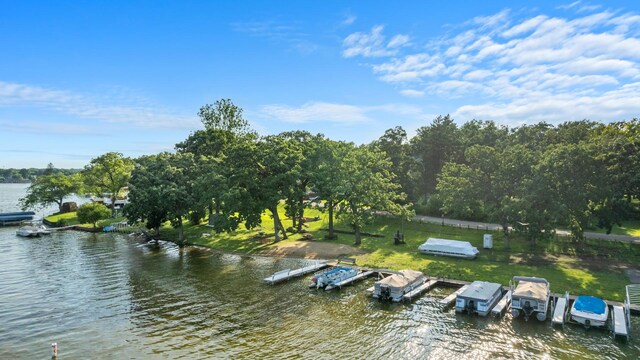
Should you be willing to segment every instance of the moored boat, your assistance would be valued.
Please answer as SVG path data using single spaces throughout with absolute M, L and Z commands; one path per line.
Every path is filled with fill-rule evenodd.
M 475 281 L 467 286 L 466 289 L 456 296 L 455 312 L 461 312 L 466 311 L 469 313 L 476 313 L 481 316 L 486 316 L 493 308 L 502 297 L 503 289 L 501 284 L 481 281 Z
M 395 273 L 376 282 L 374 286 L 373 297 L 382 300 L 390 300 L 396 302 L 401 301 L 404 295 L 410 292 L 427 281 L 427 277 L 421 272 L 412 270 L 402 270 Z
M 338 267 L 334 267 L 324 271 L 317 273 L 313 276 L 309 285 L 310 288 L 324 288 L 328 286 L 334 286 L 340 282 L 358 275 L 359 271 L 353 268 L 344 266 L 340 266 Z
M 24 227 L 20 227 L 16 232 L 16 235 L 26 237 L 33 237 L 41 235 L 40 234 L 40 229 L 34 226 L 22 226 Z
M 510 283 L 510 287 L 512 292 L 512 301 L 511 303 L 512 315 L 515 319 L 522 313 L 527 321 L 531 315 L 535 314 L 538 321 L 544 321 L 546 320 L 550 296 L 550 284 L 546 279 L 533 277 L 527 277 L 515 276 Z
M 598 327 L 602 327 L 606 325 L 609 315 L 609 309 L 605 300 L 592 296 L 578 296 L 572 306 L 570 312 L 571 320 L 583 325 L 587 328 L 591 326 Z

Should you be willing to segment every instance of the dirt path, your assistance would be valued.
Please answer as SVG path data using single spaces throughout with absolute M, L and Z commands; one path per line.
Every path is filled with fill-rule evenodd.
M 276 244 L 274 248 L 265 252 L 265 255 L 274 256 L 280 256 L 301 258 L 322 259 L 326 259 L 328 260 L 335 259 L 340 256 L 351 256 L 365 254 L 366 252 L 358 248 L 351 246 L 342 244 L 323 242 L 298 240 L 294 242 L 285 242 L 280 244 Z

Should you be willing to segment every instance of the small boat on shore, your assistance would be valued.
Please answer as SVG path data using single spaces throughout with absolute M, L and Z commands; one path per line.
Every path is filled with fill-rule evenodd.
M 337 284 L 343 281 L 356 276 L 360 273 L 358 270 L 350 267 L 342 266 L 337 266 L 321 272 L 317 273 L 313 276 L 309 285 L 309 288 L 324 288 L 329 286 L 333 287 Z
M 472 246 L 469 242 L 434 238 L 429 238 L 426 242 L 419 246 L 418 248 L 421 253 L 444 256 L 472 259 L 476 258 L 479 252 L 477 248 Z
M 550 285 L 548 281 L 542 278 L 515 276 L 510 283 L 510 288 L 512 292 L 512 301 L 511 305 L 512 311 L 512 317 L 517 318 L 522 312 L 527 322 L 531 315 L 536 314 L 536 318 L 540 321 L 545 321 L 547 316 L 548 307 L 550 299 Z
M 609 309 L 605 300 L 592 296 L 578 296 L 572 306 L 570 312 L 571 320 L 583 325 L 588 328 L 592 326 L 595 327 L 603 327 L 606 325 L 609 315 Z
M 404 295 L 423 284 L 427 281 L 427 277 L 422 272 L 411 270 L 401 270 L 376 282 L 374 286 L 373 297 L 378 299 L 398 302 L 402 300 Z

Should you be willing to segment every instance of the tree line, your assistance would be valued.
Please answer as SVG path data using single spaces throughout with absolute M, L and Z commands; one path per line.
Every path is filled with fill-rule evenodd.
M 118 153 L 109 153 L 95 159 L 77 176 L 76 183 L 92 190 L 117 194 L 123 186 L 128 186 L 129 204 L 124 208 L 128 219 L 143 221 L 156 231 L 166 220 L 179 229 L 179 242 L 184 242 L 183 219 L 198 223 L 207 216 L 217 231 L 233 231 L 241 225 L 251 229 L 259 225 L 265 212 L 271 215 L 277 241 L 288 236 L 287 232 L 302 230 L 305 209 L 314 198 L 329 215 L 329 237 L 333 237 L 334 217 L 340 217 L 353 228 L 357 245 L 361 240 L 361 228 L 373 215 L 383 212 L 405 216 L 414 212 L 465 219 L 493 221 L 523 233 L 532 240 L 551 235 L 556 227 L 569 227 L 577 240 L 582 239 L 585 228 L 598 226 L 608 230 L 625 220 L 637 217 L 637 201 L 640 194 L 640 141 L 638 120 L 606 124 L 584 120 L 554 126 L 543 122 L 511 128 L 494 122 L 473 120 L 458 126 L 450 116 L 440 116 L 418 130 L 411 139 L 402 127 L 389 128 L 378 140 L 362 145 L 328 139 L 323 135 L 300 131 L 284 132 L 276 135 L 260 136 L 250 128 L 240 108 L 227 98 L 202 107 L 198 113 L 205 129 L 195 131 L 175 146 L 175 151 L 129 159 Z M 294 226 L 290 229 L 284 229 L 278 209 L 281 205 Z
M 66 175 L 70 175 L 79 172 L 81 169 L 61 169 L 55 168 L 51 163 L 45 168 L 26 168 L 18 169 L 14 168 L 0 169 L 0 183 L 29 183 L 39 176 L 45 175 L 49 175 L 53 173 L 62 173 Z

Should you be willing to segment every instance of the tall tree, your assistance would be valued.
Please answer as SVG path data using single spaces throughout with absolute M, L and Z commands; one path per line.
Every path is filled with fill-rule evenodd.
M 182 246 L 184 242 L 183 218 L 189 213 L 194 202 L 193 189 L 192 185 L 193 179 L 191 172 L 195 165 L 194 156 L 189 153 L 179 153 L 175 154 L 164 152 L 157 155 L 147 156 L 140 159 L 132 177 L 129 198 L 130 202 L 125 208 L 125 213 L 129 219 L 145 221 L 152 227 L 158 228 L 162 222 L 169 220 L 174 227 L 178 229 L 178 244 Z
M 109 193 L 111 200 L 111 204 L 112 214 L 115 214 L 115 203 L 122 189 L 127 186 L 134 168 L 134 163 L 129 157 L 124 157 L 121 153 L 113 152 L 109 152 L 91 160 L 82 173 L 86 185 L 89 191 L 93 192 L 100 196 L 104 193 Z
M 317 149 L 317 167 L 313 173 L 313 189 L 324 202 L 322 209 L 328 211 L 328 228 L 329 232 L 328 239 L 335 239 L 334 218 L 335 207 L 344 199 L 344 192 L 343 185 L 345 182 L 344 178 L 347 174 L 342 172 L 342 163 L 348 152 L 353 148 L 353 144 L 324 139 L 320 143 Z
M 400 193 L 399 185 L 393 182 L 393 175 L 390 170 L 392 165 L 385 153 L 375 148 L 364 146 L 354 147 L 348 151 L 340 167 L 344 182 L 340 185 L 346 206 L 341 207 L 341 212 L 348 220 L 355 232 L 355 245 L 361 244 L 361 230 L 364 224 L 373 216 L 375 211 L 385 211 L 394 214 L 401 214 L 401 209 L 397 202 L 404 199 Z
M 39 206 L 44 207 L 53 204 L 57 205 L 60 212 L 62 211 L 62 205 L 66 196 L 79 192 L 82 187 L 81 182 L 81 178 L 79 174 L 69 175 L 59 174 L 44 175 L 37 177 L 31 184 L 27 190 L 25 197 L 20 200 L 21 206 L 24 210 Z
M 397 182 L 401 187 L 403 192 L 408 195 L 410 199 L 415 200 L 414 192 L 415 188 L 414 179 L 417 166 L 415 160 L 410 154 L 410 145 L 409 145 L 406 131 L 400 125 L 385 131 L 385 134 L 371 144 L 387 154 L 392 163 L 391 170 L 395 177 Z
M 445 163 L 451 161 L 456 161 L 461 155 L 461 147 L 459 133 L 457 126 L 449 115 L 436 117 L 430 125 L 419 128 L 415 137 L 411 139 L 412 155 L 417 159 L 419 171 L 418 176 L 416 180 L 418 188 L 416 194 L 419 196 L 423 196 L 433 193 L 436 188 L 437 177 Z
M 207 104 L 201 107 L 198 114 L 206 129 L 212 129 L 223 130 L 235 133 L 245 133 L 251 130 L 250 129 L 248 122 L 242 117 L 243 109 L 237 106 L 229 99 L 221 99 L 212 104 Z

